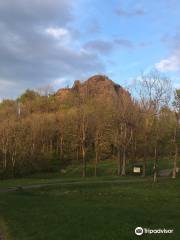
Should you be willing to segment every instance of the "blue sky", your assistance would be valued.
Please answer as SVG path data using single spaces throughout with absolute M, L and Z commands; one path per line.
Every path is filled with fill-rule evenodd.
M 152 68 L 156 68 L 164 74 L 171 77 L 174 87 L 180 87 L 180 23 L 179 19 L 180 5 L 180 1 L 176 0 L 141 0 L 137 1 L 133 0 L 113 0 L 109 1 L 105 0 L 46 0 L 2 0 L 0 3 L 0 29 L 1 33 L 0 46 L 0 98 L 15 98 L 27 88 L 37 89 L 49 84 L 55 89 L 69 85 L 76 79 L 84 80 L 95 74 L 104 74 L 109 76 L 113 80 L 124 86 L 132 84 L 133 80 L 137 78 L 142 71 L 147 71 Z

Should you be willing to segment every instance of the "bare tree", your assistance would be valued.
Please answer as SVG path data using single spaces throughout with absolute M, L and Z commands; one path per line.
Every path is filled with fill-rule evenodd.
M 159 140 L 158 131 L 158 121 L 159 113 L 161 108 L 168 105 L 170 101 L 172 94 L 172 90 L 171 83 L 170 79 L 162 75 L 156 70 L 153 70 L 146 74 L 142 73 L 138 84 L 139 98 L 142 111 L 143 115 L 148 113 L 149 117 L 149 123 L 150 125 L 146 127 L 153 129 L 154 133 L 154 158 L 153 175 L 153 179 L 155 183 L 157 181 L 158 167 L 158 144 Z M 147 142 L 147 131 L 145 131 L 144 138 L 146 144 Z M 146 158 L 147 157 L 144 157 L 144 162 Z
M 174 139 L 173 139 L 175 151 L 174 159 L 173 164 L 173 171 L 172 178 L 176 178 L 177 165 L 178 151 L 178 146 L 180 139 L 179 140 L 180 134 L 180 90 L 176 90 L 175 92 L 175 96 L 173 104 L 174 106 L 176 122 L 174 132 Z

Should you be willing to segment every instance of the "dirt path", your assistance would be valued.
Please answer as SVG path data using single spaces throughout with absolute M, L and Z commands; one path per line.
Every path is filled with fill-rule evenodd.
M 5 240 L 4 236 L 1 234 L 1 231 L 0 234 L 0 240 Z
M 65 186 L 78 185 L 95 184 L 102 184 L 106 183 L 108 184 L 112 183 L 117 184 L 128 183 L 141 182 L 150 181 L 149 177 L 144 179 L 135 179 L 113 180 L 109 180 L 91 181 L 82 181 L 64 182 L 56 182 L 58 181 L 51 183 L 38 184 L 26 185 L 22 185 L 0 189 L 0 193 L 4 193 L 16 191 L 21 190 L 36 189 L 45 187 L 56 186 Z M 1 237 L 0 239 L 1 240 Z

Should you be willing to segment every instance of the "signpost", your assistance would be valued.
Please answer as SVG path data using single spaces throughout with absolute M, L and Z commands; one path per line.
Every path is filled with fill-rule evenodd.
M 136 175 L 142 175 L 143 171 L 143 166 L 139 164 L 135 164 L 133 167 L 133 174 Z

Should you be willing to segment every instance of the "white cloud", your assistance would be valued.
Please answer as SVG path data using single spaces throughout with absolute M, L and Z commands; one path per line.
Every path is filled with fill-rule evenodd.
M 166 59 L 162 59 L 159 63 L 156 63 L 155 67 L 160 71 L 164 72 L 173 71 L 179 71 L 180 69 L 180 56 L 176 55 L 174 55 L 170 56 L 170 57 Z
M 6 79 L 4 79 L 0 78 L 0 101 L 2 101 L 4 99 L 11 97 L 11 96 L 14 91 L 16 92 L 16 90 L 20 88 L 19 84 L 16 82 Z
M 12 87 L 16 85 L 16 83 L 12 81 L 0 79 L 1 90 L 4 88 L 8 87 Z
M 170 45 L 170 54 L 168 58 L 163 59 L 155 65 L 157 69 L 163 72 L 180 72 L 180 34 L 179 31 L 176 35 L 169 39 L 166 37 L 168 45 L 169 47 Z
M 174 86 L 175 89 L 180 89 L 180 83 L 175 83 Z
M 61 86 L 66 85 L 64 84 L 68 82 L 66 78 L 60 77 L 61 78 L 56 78 L 56 79 L 51 82 L 53 83 L 51 83 L 53 87 L 57 88 L 58 87 L 63 87 Z
M 56 28 L 51 27 L 46 29 L 45 28 L 45 32 L 50 35 L 57 39 L 60 39 L 66 37 L 70 34 L 68 30 L 64 28 L 60 28 L 56 27 Z
M 0 98 L 11 97 L 15 97 L 22 93 L 25 89 L 30 88 L 34 89 L 40 86 L 45 86 L 54 82 L 54 87 L 59 87 L 70 82 L 74 79 L 83 78 L 97 72 L 105 70 L 105 64 L 101 61 L 100 57 L 97 53 L 81 51 L 83 47 L 80 37 L 81 35 L 79 30 L 73 27 L 73 22 L 75 18 L 74 11 L 75 2 L 79 2 L 79 0 L 74 1 L 72 0 L 28 0 L 24 1 L 20 0 L 10 0 L 0 1 L 0 30 L 1 34 L 0 45 Z

